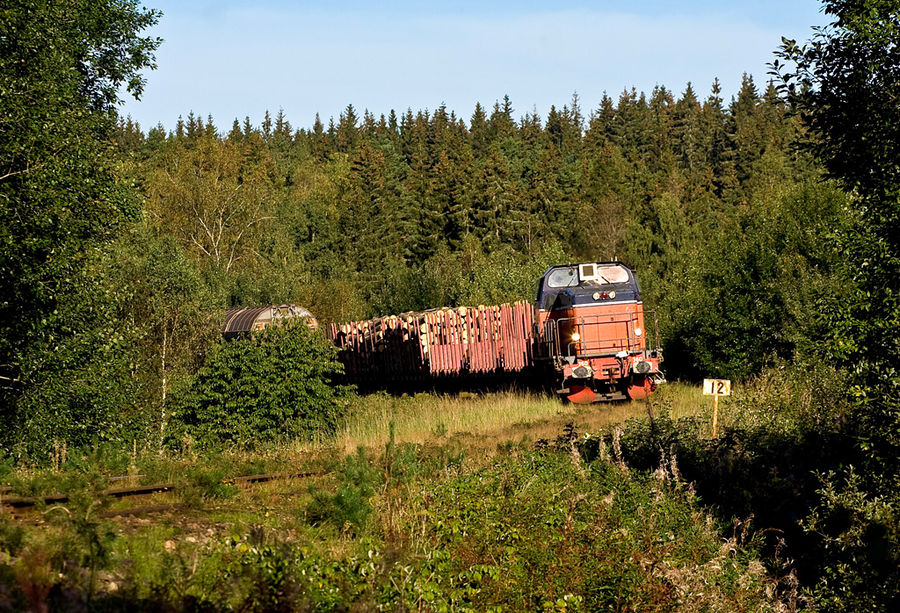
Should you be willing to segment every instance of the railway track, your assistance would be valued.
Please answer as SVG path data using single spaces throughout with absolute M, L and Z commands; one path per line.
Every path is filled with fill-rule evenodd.
M 24 510 L 44 505 L 62 504 L 69 501 L 70 494 L 52 494 L 43 496 L 27 497 L 8 495 L 14 492 L 13 488 L 4 487 L 0 489 L 0 507 L 16 510 Z M 99 495 L 114 498 L 136 497 L 162 493 L 176 492 L 181 489 L 191 487 L 193 484 L 181 483 L 162 483 L 158 484 L 116 488 L 112 487 L 101 491 Z M 221 483 L 233 485 L 249 485 L 276 480 L 302 479 L 327 474 L 323 471 L 304 471 L 293 473 L 278 473 L 249 475 L 225 479 Z M 112 477 L 110 481 L 124 480 L 131 477 Z

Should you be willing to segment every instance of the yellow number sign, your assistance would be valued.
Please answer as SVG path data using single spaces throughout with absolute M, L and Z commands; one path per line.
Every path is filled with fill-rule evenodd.
M 713 438 L 717 437 L 718 400 L 719 396 L 731 396 L 731 381 L 722 379 L 704 379 L 703 390 L 703 395 L 710 395 L 714 396 L 713 422 L 712 423 Z
M 704 379 L 703 388 L 703 395 L 722 396 L 727 396 L 731 395 L 731 380 L 715 379 Z

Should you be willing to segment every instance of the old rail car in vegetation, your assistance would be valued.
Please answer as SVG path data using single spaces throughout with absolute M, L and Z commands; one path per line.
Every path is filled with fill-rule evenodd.
M 318 329 L 318 323 L 310 311 L 303 307 L 295 305 L 285 304 L 283 305 L 271 305 L 248 307 L 236 307 L 227 309 L 222 329 L 222 333 L 225 338 L 234 338 L 262 330 L 271 323 L 296 318 L 304 319 L 311 328 Z
M 443 308 L 331 325 L 328 334 L 337 347 L 348 378 L 365 387 L 374 387 L 511 375 L 532 381 L 536 378 L 557 384 L 556 391 L 574 402 L 588 403 L 596 401 L 647 397 L 664 378 L 659 366 L 662 360 L 654 312 L 644 312 L 636 279 L 632 271 L 617 261 L 552 267 L 540 279 L 535 305 L 523 302 L 493 306 Z

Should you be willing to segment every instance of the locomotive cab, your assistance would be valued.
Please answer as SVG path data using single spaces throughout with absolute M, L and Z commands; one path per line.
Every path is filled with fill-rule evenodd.
M 541 278 L 536 295 L 538 355 L 549 363 L 556 372 L 560 384 L 558 392 L 574 402 L 582 403 L 629 398 L 646 398 L 664 378 L 659 367 L 662 357 L 658 344 L 655 313 L 644 311 L 636 278 L 631 270 L 619 262 L 599 262 L 552 267 Z M 650 323 L 652 329 L 648 330 L 644 323 Z

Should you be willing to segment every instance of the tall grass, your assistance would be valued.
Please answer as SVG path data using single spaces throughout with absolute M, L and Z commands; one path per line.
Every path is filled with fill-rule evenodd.
M 334 446 L 347 454 L 359 447 L 381 447 L 389 440 L 392 423 L 395 440 L 399 442 L 422 443 L 470 436 L 479 439 L 487 446 L 505 440 L 519 440 L 525 436 L 534 439 L 557 435 L 562 425 L 573 422 L 582 430 L 594 430 L 607 425 L 647 415 L 649 405 L 645 402 L 598 403 L 591 405 L 577 405 L 564 402 L 557 397 L 516 392 L 503 392 L 479 395 L 468 394 L 450 395 L 419 394 L 412 396 L 393 396 L 382 393 L 361 396 L 352 404 L 350 412 L 335 435 Z M 662 386 L 653 398 L 666 402 L 675 418 L 697 414 L 704 408 L 699 388 L 675 383 Z

